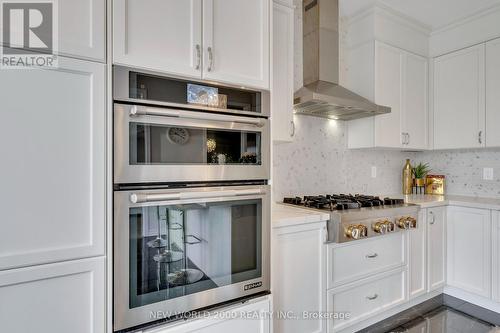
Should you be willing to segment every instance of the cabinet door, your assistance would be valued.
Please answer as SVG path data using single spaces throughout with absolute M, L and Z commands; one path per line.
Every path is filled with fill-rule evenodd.
M 203 78 L 237 85 L 267 89 L 269 88 L 269 40 L 270 32 L 269 15 L 270 7 L 269 0 L 205 0 L 203 8 L 203 33 L 204 55 L 204 67 Z
M 448 279 L 448 284 L 450 285 L 484 297 L 490 297 L 491 287 L 491 212 L 486 210 L 456 207 L 449 207 L 448 214 Z
M 493 223 L 493 252 L 492 250 L 493 256 L 493 284 L 492 282 L 493 290 L 493 299 L 500 303 L 500 211 L 492 211 Z
M 58 2 L 59 48 L 59 54 L 68 55 L 105 62 L 106 58 L 106 0 L 65 0 Z
M 106 310 L 105 297 L 105 261 L 104 257 L 95 258 L 44 265 L 12 270 L 0 271 L 0 320 L 2 327 L 2 332 L 11 332 L 92 333 L 106 333 L 105 314 Z
M 500 68 L 500 39 L 496 39 L 486 44 L 486 130 L 485 134 L 486 146 L 491 147 L 496 147 L 500 146 Z
M 375 117 L 375 146 L 379 147 L 394 148 L 402 147 L 403 142 L 402 139 L 401 112 L 402 102 L 401 97 L 402 75 L 402 60 L 403 54 L 400 50 L 378 42 L 376 42 L 375 59 L 375 102 L 378 104 L 391 107 L 391 113 Z
M 426 283 L 427 275 L 426 262 L 427 264 L 426 255 L 426 210 L 422 210 L 419 212 L 417 228 L 409 230 L 409 260 L 408 258 L 409 266 L 409 297 L 412 298 L 419 296 L 427 292 Z
M 434 115 L 433 119 L 434 131 L 434 149 L 470 148 L 483 147 L 485 143 L 484 137 L 485 125 L 485 70 L 484 66 L 485 46 L 482 44 L 436 58 L 434 64 Z
M 226 309 L 219 310 L 219 314 L 210 316 L 206 318 L 191 321 L 185 323 L 175 324 L 169 327 L 160 328 L 144 331 L 144 333 L 213 333 L 227 332 L 248 333 L 271 333 L 271 323 L 269 314 L 271 310 L 269 297 L 265 298 L 251 301 L 247 304 Z
M 430 291 L 435 290 L 445 285 L 446 279 L 445 269 L 446 261 L 446 207 L 428 208 L 427 219 L 427 244 L 428 252 L 427 250 L 428 290 Z
M 326 222 L 297 227 L 291 227 L 274 229 L 273 246 L 272 284 L 274 311 L 291 311 L 296 314 L 300 314 L 304 311 L 322 313 L 326 312 L 326 247 L 325 243 L 326 233 Z M 274 333 L 327 333 L 326 321 L 322 319 L 302 319 L 300 320 L 274 320 Z
M 279 3 L 273 3 L 273 75 L 272 98 L 272 136 L 274 141 L 288 142 L 292 141 L 294 129 L 293 116 L 293 98 L 294 88 L 293 81 L 294 74 L 293 70 L 294 58 L 294 9 Z
M 403 84 L 403 96 L 402 94 L 403 106 L 402 118 L 403 124 L 403 132 L 407 133 L 407 143 L 405 146 L 412 149 L 428 149 L 428 62 L 426 58 L 415 55 L 409 53 L 405 53 L 404 61 Z
M 0 206 L 2 213 L 2 231 L 0 235 L 0 270 L 10 268 L 100 255 L 104 254 L 105 225 L 106 161 L 105 65 L 91 62 L 59 57 L 59 68 L 3 71 L 0 77 L 0 99 L 2 103 L 2 124 L 9 124 L 0 130 L 0 153 L 5 159 L 0 168 L 2 190 L 0 194 Z
M 113 63 L 178 75 L 200 78 L 202 65 L 201 24 L 202 0 L 187 0 L 183 1 L 171 0 L 148 0 L 147 4 L 142 0 L 114 0 L 113 5 Z

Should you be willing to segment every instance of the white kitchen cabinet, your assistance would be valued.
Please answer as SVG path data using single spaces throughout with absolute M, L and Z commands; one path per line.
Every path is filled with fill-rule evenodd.
M 409 248 L 408 252 L 409 258 L 408 260 L 409 264 L 409 298 L 414 298 L 424 294 L 427 292 L 427 268 L 426 249 L 427 211 L 422 209 L 419 213 L 417 227 L 416 229 L 410 229 L 408 233 L 408 244 Z
M 57 13 L 57 41 L 58 49 L 55 53 L 60 55 L 105 62 L 106 58 L 106 0 L 65 0 L 57 2 L 57 10 L 53 14 Z M 18 45 L 14 44 L 12 46 L 21 47 L 24 45 Z M 45 32 L 36 32 L 42 35 Z
M 203 0 L 203 43 L 204 49 L 203 56 L 204 64 L 203 79 L 214 80 L 221 82 L 265 89 L 269 89 L 269 65 L 270 61 L 269 57 L 270 21 L 270 7 L 269 0 Z
M 500 38 L 487 43 L 486 46 L 486 118 L 485 141 L 487 147 L 496 147 L 500 146 L 500 67 Z
M 271 121 L 272 123 L 272 137 L 274 141 L 289 142 L 293 141 L 294 129 L 293 117 L 294 71 L 294 6 L 281 2 L 274 1 L 273 6 L 273 68 L 272 101 Z
M 210 80 L 241 86 L 269 89 L 269 60 L 270 9 L 269 0 L 248 1 L 244 0 L 189 0 L 185 1 L 167 0 L 149 0 L 147 6 L 140 0 L 115 0 L 113 12 L 113 45 L 114 63 L 179 76 Z
M 440 288 L 444 286 L 446 282 L 446 207 L 438 207 L 434 208 L 429 208 L 427 212 L 427 269 L 428 281 L 427 286 L 429 292 Z
M 349 313 L 351 317 L 344 319 L 336 318 L 328 320 L 328 332 L 335 332 L 345 328 L 350 325 L 361 321 L 391 308 L 406 301 L 406 279 L 404 271 L 394 271 L 380 275 L 369 280 L 365 280 L 354 287 L 345 287 L 329 290 L 327 295 L 328 301 L 328 313 Z
M 375 41 L 357 47 L 349 52 L 349 70 L 348 87 L 354 91 L 378 104 L 391 107 L 391 113 L 368 118 L 360 119 L 348 122 L 348 147 L 352 149 L 359 148 L 371 148 L 375 147 L 420 150 L 428 149 L 428 63 L 427 59 L 395 47 L 390 46 L 379 41 Z
M 2 332 L 19 333 L 29 332 L 74 333 L 106 333 L 105 314 L 106 310 L 105 277 L 105 257 L 92 258 L 4 271 L 0 271 L 0 320 Z
M 493 290 L 493 299 L 500 303 L 500 211 L 493 211 L 492 214 L 493 225 L 492 223 L 493 231 L 493 242 L 492 246 L 493 260 L 493 284 L 492 282 Z
M 168 325 L 165 327 L 156 328 L 144 331 L 144 333 L 217 333 L 225 332 L 250 333 L 270 333 L 271 329 L 270 310 L 271 312 L 270 301 L 270 296 L 257 299 L 251 300 L 243 305 L 239 305 L 231 306 L 227 308 L 221 309 L 205 318 L 197 319 L 186 322 L 182 322 L 177 324 Z
M 485 45 L 481 44 L 472 47 L 439 57 L 434 59 L 434 91 L 433 126 L 434 149 L 476 148 L 485 146 Z
M 106 61 L 106 0 L 65 0 L 63 1 L 58 1 L 58 25 L 59 37 L 58 41 L 60 54 L 104 62 Z
M 274 311 L 290 311 L 299 316 L 305 311 L 311 313 L 324 313 L 326 309 L 326 247 L 325 243 L 326 237 L 326 222 L 321 222 L 278 228 L 273 229 L 273 242 L 272 287 Z M 326 321 L 319 319 L 305 319 L 295 320 L 275 319 L 274 324 L 274 333 L 327 333 Z
M 141 0 L 113 0 L 113 62 L 117 64 L 152 70 L 169 74 L 197 78 L 201 78 L 202 60 L 202 0 L 188 0 L 184 1 L 170 0 L 148 0 L 147 5 Z
M 491 296 L 491 212 L 488 210 L 476 209 L 461 207 L 449 207 L 448 212 L 447 241 L 448 245 L 447 258 L 447 281 L 448 285 L 488 298 Z
M 105 254 L 106 143 L 105 80 L 105 64 L 59 57 L 59 68 L 3 71 L 0 77 L 0 99 L 2 103 L 2 123 L 6 124 L 0 132 L 0 153 L 7 161 L 0 166 L 2 189 L 0 195 L 0 205 L 2 212 L 2 231 L 0 235 L 0 270 L 18 267 L 101 255 Z

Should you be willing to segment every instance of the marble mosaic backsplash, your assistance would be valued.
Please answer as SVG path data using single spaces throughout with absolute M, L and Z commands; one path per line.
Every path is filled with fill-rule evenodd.
M 346 145 L 346 126 L 344 122 L 304 116 L 295 116 L 296 134 L 292 143 L 281 143 L 273 145 L 273 191 L 275 200 L 281 200 L 284 196 L 309 194 L 334 193 L 401 194 L 401 173 L 406 158 L 410 158 L 413 162 L 424 162 L 429 163 L 433 173 L 447 175 L 447 194 L 467 195 L 489 197 L 500 197 L 500 149 L 457 151 L 436 151 L 419 153 L 388 150 L 347 150 Z M 483 167 L 490 167 L 494 169 L 494 181 L 483 181 Z M 372 166 L 376 166 L 376 177 L 372 179 Z

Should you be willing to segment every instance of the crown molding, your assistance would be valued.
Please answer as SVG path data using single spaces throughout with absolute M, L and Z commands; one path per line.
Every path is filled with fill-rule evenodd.
M 500 11 L 500 3 L 495 3 L 488 6 L 482 8 L 470 14 L 457 19 L 450 23 L 435 29 L 431 32 L 431 36 L 445 32 L 456 28 L 462 25 L 478 20 L 487 15 Z

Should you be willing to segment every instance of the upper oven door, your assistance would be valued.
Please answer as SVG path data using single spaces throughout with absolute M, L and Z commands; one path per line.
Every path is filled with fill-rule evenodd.
M 195 310 L 234 299 L 270 290 L 269 264 L 270 253 L 270 196 L 269 185 L 201 188 L 130 191 L 119 191 L 114 194 L 114 310 L 115 330 L 123 329 L 156 320 L 150 315 L 161 313 L 159 319 L 188 311 Z
M 270 167 L 270 132 L 268 119 L 238 116 L 134 105 L 114 104 L 114 179 L 116 184 L 159 183 L 178 182 L 215 181 L 264 180 L 269 179 Z
M 182 78 L 168 77 L 152 72 L 142 70 L 138 71 L 130 68 L 119 66 L 114 66 L 114 86 L 113 99 L 118 102 L 137 103 L 175 108 L 180 108 L 213 113 L 228 113 L 238 115 L 242 115 L 266 117 L 270 117 L 270 92 L 265 90 L 255 90 L 209 82 L 186 80 Z

